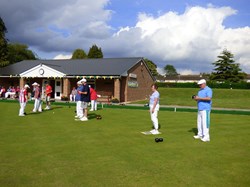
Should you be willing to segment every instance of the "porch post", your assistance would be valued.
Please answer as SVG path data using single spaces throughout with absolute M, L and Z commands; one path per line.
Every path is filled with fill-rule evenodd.
M 22 76 L 19 80 L 19 84 L 20 88 L 23 88 L 25 84 L 24 78 Z
M 120 99 L 120 88 L 121 86 L 120 79 L 115 79 L 114 82 L 114 98 L 117 98 L 120 102 L 121 97 Z
M 68 96 L 70 95 L 70 82 L 68 78 L 64 78 L 63 81 L 63 94 L 61 95 Z

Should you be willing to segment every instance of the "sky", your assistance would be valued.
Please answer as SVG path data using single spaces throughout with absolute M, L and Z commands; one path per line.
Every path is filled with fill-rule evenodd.
M 250 75 L 250 0 L 93 0 L 95 1 L 84 0 L 0 0 L 0 15 L 3 20 L 8 31 L 6 38 L 12 43 L 20 43 L 25 44 L 42 59 L 69 59 L 75 49 L 83 49 L 87 54 L 90 47 L 95 44 L 102 49 L 105 58 L 128 57 L 144 57 L 154 62 L 158 68 L 158 72 L 163 74 L 165 65 L 173 65 L 179 74 L 188 74 L 211 73 L 214 67 L 212 63 L 218 60 L 218 56 L 225 48 L 233 54 L 235 62 L 240 64 L 240 68 Z

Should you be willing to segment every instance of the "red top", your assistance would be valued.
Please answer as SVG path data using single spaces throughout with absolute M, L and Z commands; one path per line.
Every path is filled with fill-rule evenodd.
M 20 91 L 19 100 L 22 104 L 23 103 L 27 102 L 27 97 L 28 93 L 26 89 L 23 89 Z
M 90 88 L 90 99 L 93 100 L 97 100 L 97 95 L 96 91 L 92 88 Z
M 46 86 L 46 91 L 45 92 L 47 96 L 51 96 L 52 91 L 52 87 L 49 85 Z

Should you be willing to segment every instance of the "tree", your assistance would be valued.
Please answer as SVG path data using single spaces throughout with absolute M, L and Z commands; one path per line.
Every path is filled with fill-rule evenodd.
M 242 80 L 246 77 L 246 75 L 243 71 L 242 73 L 238 63 L 235 63 L 234 59 L 234 55 L 229 51 L 226 49 L 224 49 L 222 53 L 218 56 L 218 60 L 212 63 L 215 67 L 214 70 L 215 71 L 211 73 L 210 80 L 213 80 L 221 82 L 227 82 L 225 81 L 232 82 L 238 82 Z
M 7 45 L 8 41 L 5 37 L 5 33 L 7 33 L 7 27 L 6 29 L 5 24 L 1 17 L 0 18 L 0 67 L 3 67 L 9 64 L 8 60 L 7 59 L 8 53 L 8 49 Z
M 166 76 L 174 76 L 178 75 L 178 74 L 174 66 L 172 65 L 167 65 L 164 67 L 165 73 L 166 71 Z
M 11 64 L 22 61 L 23 60 L 33 60 L 37 59 L 37 58 L 33 51 L 29 50 L 27 45 L 23 44 L 16 43 L 10 44 L 12 43 L 8 44 L 8 60 L 10 64 Z
M 88 54 L 88 58 L 103 58 L 103 54 L 101 48 L 98 48 L 97 45 L 94 44 L 89 50 Z
M 150 60 L 145 58 L 144 60 L 146 63 L 152 75 L 155 76 L 159 75 L 157 71 L 157 65 Z
M 72 59 L 83 59 L 87 58 L 87 56 L 84 50 L 82 49 L 77 49 L 73 52 L 71 60 Z

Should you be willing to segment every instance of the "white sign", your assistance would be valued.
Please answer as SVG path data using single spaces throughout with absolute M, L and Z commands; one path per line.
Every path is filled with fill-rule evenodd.
M 132 73 L 129 73 L 129 77 L 132 78 L 137 78 L 137 75 Z

